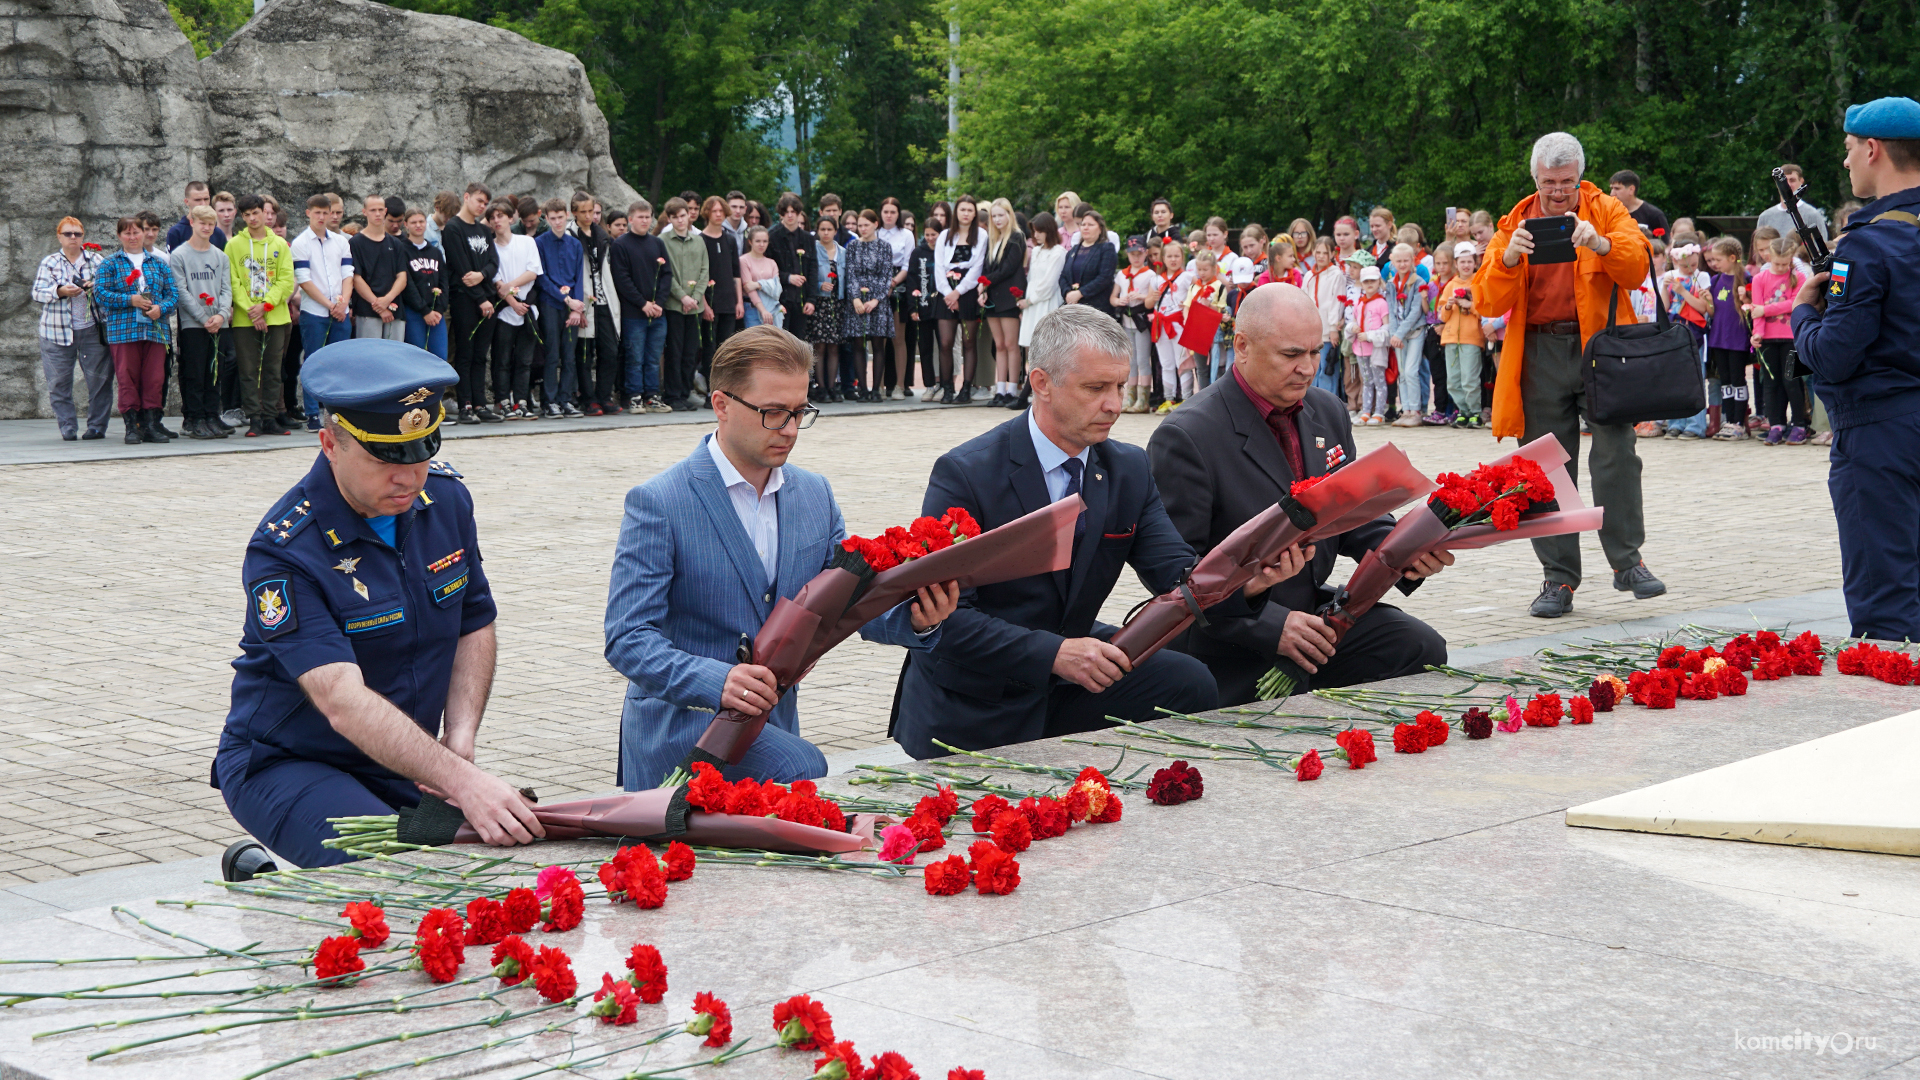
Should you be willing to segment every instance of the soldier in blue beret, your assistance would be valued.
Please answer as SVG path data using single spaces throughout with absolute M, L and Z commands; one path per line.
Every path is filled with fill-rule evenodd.
M 1799 291 L 1791 318 L 1797 353 L 1809 369 L 1834 427 L 1828 486 L 1838 522 L 1844 589 L 1853 636 L 1898 641 L 1920 639 L 1920 297 L 1912 273 L 1920 264 L 1920 104 L 1909 98 L 1888 97 L 1848 108 L 1845 119 L 1846 164 L 1855 196 L 1870 202 L 1853 213 L 1834 252 L 1830 272 L 1816 275 Z
M 452 368 L 422 349 L 395 341 L 356 338 L 319 349 L 301 366 L 301 383 L 322 408 L 321 453 L 304 479 L 278 501 L 251 538 L 244 564 L 247 611 L 228 715 L 212 767 L 212 779 L 237 822 L 255 838 L 230 846 L 221 865 L 227 881 L 244 880 L 275 865 L 266 851 L 304 867 L 343 862 L 348 857 L 321 844 L 335 835 L 327 818 L 387 814 L 418 803 L 423 788 L 450 798 L 489 844 L 524 843 L 543 833 L 528 804 L 509 784 L 473 765 L 475 738 L 495 674 L 495 606 L 482 566 L 471 499 L 455 470 L 431 458 L 439 447 L 443 391 L 458 381 Z

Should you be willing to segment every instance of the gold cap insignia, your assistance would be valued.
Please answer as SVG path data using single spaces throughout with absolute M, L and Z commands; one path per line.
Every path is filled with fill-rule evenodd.
M 428 399 L 434 393 L 429 389 L 423 387 L 401 399 L 401 403 L 410 405 L 417 404 Z
M 402 415 L 398 421 L 398 431 L 403 434 L 412 434 L 425 430 L 432 422 L 427 410 L 415 408 Z

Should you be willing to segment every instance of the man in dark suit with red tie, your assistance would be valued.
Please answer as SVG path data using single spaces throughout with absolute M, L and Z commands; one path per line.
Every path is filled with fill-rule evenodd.
M 944 454 L 934 466 L 921 512 L 935 516 L 961 506 L 989 530 L 1075 493 L 1085 499 L 1071 569 L 963 591 L 959 608 L 944 623 L 940 642 L 909 656 L 900 676 L 891 735 L 919 759 L 939 755 L 934 739 L 966 749 L 981 749 L 1112 726 L 1108 718 L 1151 720 L 1159 707 L 1190 713 L 1218 707 L 1215 683 L 1203 662 L 1166 649 L 1135 666 L 1108 640 L 1116 628 L 1095 621 L 1121 571 L 1130 565 L 1156 595 L 1175 588 L 1197 557 L 1167 516 L 1143 450 L 1107 438 L 1123 404 L 1132 344 L 1112 317 L 1085 305 L 1068 305 L 1049 314 L 1035 329 L 1030 350 L 1031 410 Z M 1295 575 L 1302 563 L 1294 551 L 1209 613 L 1253 616 L 1270 586 Z
M 1296 479 L 1322 475 L 1357 456 L 1350 420 L 1342 401 L 1311 385 L 1319 357 L 1320 323 L 1312 300 L 1294 285 L 1262 285 L 1244 299 L 1236 321 L 1232 377 L 1218 380 L 1165 419 L 1150 438 L 1148 454 L 1171 521 L 1187 543 L 1202 554 L 1277 500 Z M 1307 568 L 1273 588 L 1265 605 L 1243 616 L 1209 614 L 1209 625 L 1192 629 L 1178 644 L 1212 670 L 1223 707 L 1257 701 L 1257 679 L 1276 666 L 1295 680 L 1296 689 L 1336 687 L 1412 674 L 1446 661 L 1446 641 L 1429 626 L 1392 606 L 1377 604 L 1335 648 L 1330 628 L 1313 613 L 1333 592 L 1325 586 L 1338 554 L 1358 560 L 1385 539 L 1395 519 L 1384 516 L 1311 547 Z M 1450 553 L 1422 556 L 1398 587 L 1409 595 L 1421 580 L 1455 561 Z

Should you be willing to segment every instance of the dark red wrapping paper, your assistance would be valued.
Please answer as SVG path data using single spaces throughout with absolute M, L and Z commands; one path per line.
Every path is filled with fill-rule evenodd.
M 1072 495 L 999 527 L 877 574 L 863 593 L 853 600 L 860 580 L 857 574 L 837 567 L 823 570 L 791 599 L 780 599 L 754 640 L 752 661 L 770 668 L 783 692 L 803 678 L 821 656 L 872 620 L 910 597 L 921 587 L 956 579 L 963 590 L 1064 569 L 1071 565 L 1074 525 L 1085 504 L 1079 495 Z M 694 747 L 701 759 L 738 765 L 764 727 L 767 715 L 749 716 L 733 709 L 721 709 Z
M 854 852 L 871 845 L 873 829 L 869 815 L 855 815 L 850 832 L 842 832 L 765 817 L 694 812 L 686 814 L 685 830 L 668 838 L 694 845 L 792 852 Z M 533 807 L 549 840 L 609 837 L 654 838 L 668 834 L 668 807 L 679 788 L 673 786 Z M 467 824 L 457 830 L 453 843 L 482 843 L 479 835 Z
M 1242 524 L 1198 561 L 1186 583 L 1195 604 L 1203 611 L 1229 598 L 1289 546 L 1335 536 L 1434 490 L 1435 484 L 1411 465 L 1403 452 L 1390 443 L 1362 456 L 1293 498 L 1313 516 L 1314 524 L 1306 528 L 1295 522 L 1280 502 Z M 1134 614 L 1111 641 L 1136 665 L 1186 630 L 1196 618 L 1184 592 L 1177 589 L 1152 599 Z

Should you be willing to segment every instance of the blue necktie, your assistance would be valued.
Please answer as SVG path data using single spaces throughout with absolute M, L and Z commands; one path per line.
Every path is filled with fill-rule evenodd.
M 1080 494 L 1084 464 L 1078 457 L 1071 457 L 1063 463 L 1062 468 L 1067 472 L 1068 481 L 1062 498 Z M 1085 516 L 1086 512 L 1084 506 L 1076 522 L 1074 538 L 1076 549 L 1084 533 L 1086 527 Z

